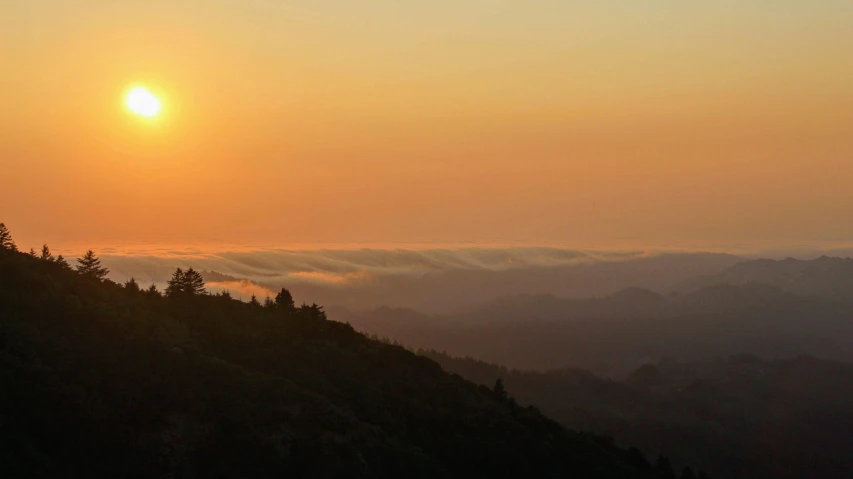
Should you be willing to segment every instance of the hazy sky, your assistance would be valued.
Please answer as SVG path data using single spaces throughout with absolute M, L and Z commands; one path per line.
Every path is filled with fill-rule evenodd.
M 853 2 L 846 0 L 593 0 L 144 0 L 2 0 L 0 4 L 0 215 L 22 243 L 165 241 L 298 243 L 303 242 L 458 242 L 462 241 L 591 244 L 618 241 L 796 241 L 853 239 Z M 137 83 L 146 86 L 163 100 L 163 113 L 153 121 L 133 117 L 122 107 L 122 93 Z

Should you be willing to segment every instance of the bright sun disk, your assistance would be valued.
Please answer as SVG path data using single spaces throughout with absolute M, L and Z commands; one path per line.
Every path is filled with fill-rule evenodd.
M 150 118 L 158 115 L 162 106 L 160 100 L 149 91 L 142 87 L 136 87 L 129 91 L 126 97 L 126 104 L 128 109 L 135 114 Z

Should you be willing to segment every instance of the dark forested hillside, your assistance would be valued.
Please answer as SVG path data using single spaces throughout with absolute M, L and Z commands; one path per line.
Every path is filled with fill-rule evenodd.
M 547 414 L 567 426 L 612 435 L 619 442 L 638 445 L 650 453 L 667 451 L 676 467 L 682 463 L 697 465 L 718 477 L 747 478 L 848 478 L 853 470 L 853 365 L 804 357 L 783 360 L 765 361 L 753 356 L 741 355 L 711 362 L 681 363 L 670 360 L 640 368 L 622 381 L 603 379 L 583 370 L 563 370 L 544 373 L 515 371 L 472 359 L 455 358 L 433 351 L 419 351 L 424 355 L 438 361 L 446 370 L 482 384 L 491 384 L 499 377 L 506 389 L 523 404 L 536 404 Z
M 830 359 L 853 360 L 853 302 L 795 295 L 770 285 L 752 283 L 744 285 L 715 285 L 688 294 L 664 296 L 640 289 L 625 290 L 608 297 L 581 300 L 558 298 L 547 295 L 506 297 L 464 314 L 427 316 L 411 311 L 385 308 L 358 313 L 336 310 L 331 317 L 348 321 L 360 330 L 387 337 L 414 348 L 442 350 L 457 356 L 468 356 L 523 369 L 555 369 L 579 367 L 610 375 L 624 374 L 648 362 L 670 357 L 686 360 L 700 360 L 740 353 L 745 351 L 769 358 L 781 358 L 804 354 Z
M 0 466 L 4 477 L 183 477 L 394 477 L 671 477 L 667 461 L 651 467 L 638 451 L 626 451 L 595 435 L 567 431 L 532 408 L 522 408 L 502 393 L 443 372 L 437 363 L 400 348 L 372 341 L 344 324 L 328 321 L 317 305 L 295 307 L 286 291 L 268 304 L 238 302 L 227 295 L 205 295 L 197 272 L 176 270 L 166 296 L 130 281 L 123 286 L 101 279 L 106 272 L 93 255 L 75 271 L 51 256 L 37 257 L 0 247 Z

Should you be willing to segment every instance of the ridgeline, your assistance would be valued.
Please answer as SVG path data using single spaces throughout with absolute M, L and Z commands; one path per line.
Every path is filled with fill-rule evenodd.
M 143 289 L 133 280 L 122 286 L 108 280 L 93 254 L 83 258 L 77 271 L 50 255 L 22 254 L 11 245 L 0 248 L 0 431 L 0 465 L 6 477 L 214 478 L 244 477 L 453 478 L 484 477 L 571 477 L 654 478 L 673 477 L 670 465 L 663 457 L 653 467 L 639 451 L 616 448 L 608 438 L 566 430 L 531 407 L 523 408 L 503 393 L 446 373 L 434 361 L 363 336 L 348 325 L 327 320 L 321 306 L 295 306 L 286 291 L 267 303 L 238 301 L 226 294 L 206 295 L 198 272 L 176 272 L 165 295 L 153 288 Z

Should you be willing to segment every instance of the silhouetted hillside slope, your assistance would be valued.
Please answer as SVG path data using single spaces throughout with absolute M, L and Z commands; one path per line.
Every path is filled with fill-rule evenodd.
M 522 408 L 498 393 L 444 372 L 435 362 L 396 347 L 370 340 L 344 324 L 327 321 L 320 307 L 246 304 L 224 296 L 195 295 L 181 285 L 173 287 L 170 297 L 97 279 L 98 269 L 86 277 L 58 263 L 0 249 L 0 439 L 0 465 L 4 477 L 212 478 L 217 477 L 427 477 L 667 477 L 655 471 L 638 452 L 621 450 L 595 435 L 567 431 L 532 408 Z M 195 272 L 177 272 L 174 277 L 193 280 Z
M 561 370 L 544 373 L 511 371 L 503 367 L 471 359 L 454 358 L 434 351 L 418 351 L 439 362 L 445 370 L 482 384 L 491 384 L 500 377 L 507 390 L 523 404 L 534 404 L 568 427 L 585 429 L 614 436 L 619 443 L 635 444 L 652 454 L 666 450 L 676 466 L 686 463 L 698 466 L 718 477 L 795 478 L 809 477 L 846 478 L 853 469 L 853 365 L 809 358 L 763 361 L 753 356 L 733 356 L 728 359 L 702 363 L 680 363 L 670 360 L 638 369 L 624 381 L 605 380 L 583 370 Z
M 359 330 L 393 339 L 413 348 L 444 350 L 454 355 L 475 357 L 523 369 L 557 369 L 567 367 L 582 367 L 610 374 L 623 374 L 647 362 L 669 356 L 686 360 L 705 359 L 748 351 L 771 359 L 807 354 L 830 359 L 853 360 L 853 302 L 805 297 L 786 292 L 774 286 L 750 283 L 742 286 L 716 285 L 689 294 L 664 297 L 648 291 L 630 289 L 608 297 L 582 300 L 556 298 L 548 295 L 506 297 L 464 314 L 427 316 L 412 311 L 385 308 L 359 313 L 334 309 L 332 317 L 350 322 Z
M 853 300 L 853 258 L 833 258 L 824 256 L 816 259 L 807 261 L 790 258 L 783 260 L 775 260 L 763 259 L 737 264 L 718 274 L 698 277 L 687 281 L 677 289 L 682 292 L 692 292 L 709 286 L 718 284 L 741 285 L 756 283 L 772 285 L 785 291 L 801 295 L 842 300 Z

